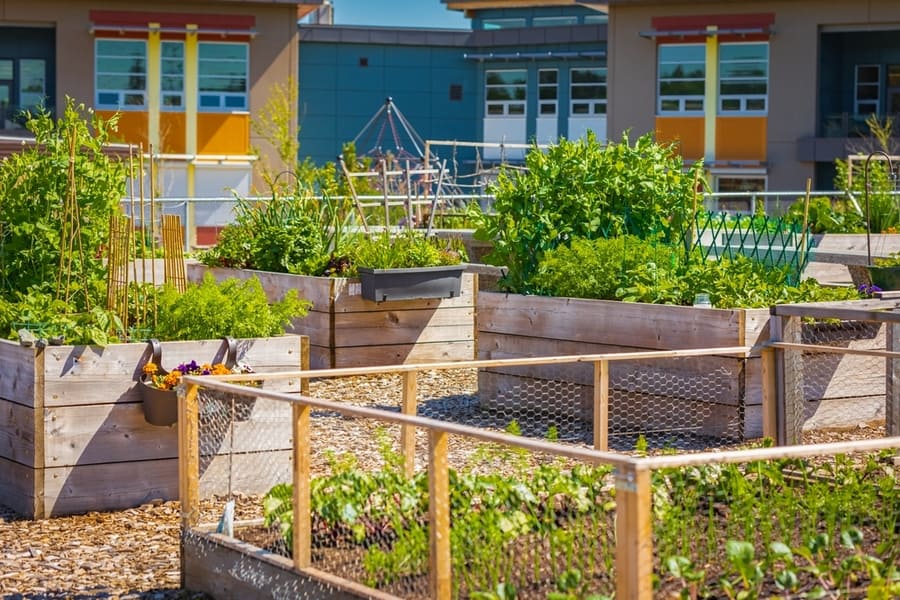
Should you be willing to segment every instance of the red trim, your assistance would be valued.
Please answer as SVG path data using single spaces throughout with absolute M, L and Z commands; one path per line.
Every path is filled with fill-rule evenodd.
M 206 14 L 118 11 L 90 10 L 89 14 L 92 23 L 99 28 L 122 26 L 146 26 L 150 23 L 159 23 L 161 27 L 185 27 L 189 25 L 196 25 L 202 28 L 236 30 L 252 30 L 256 25 L 255 16 L 251 15 Z
M 732 14 L 655 17 L 650 20 L 654 29 L 660 31 L 669 31 L 686 30 L 693 31 L 704 29 L 709 26 L 716 26 L 720 28 L 768 28 L 775 24 L 775 13 L 758 13 L 754 14 Z

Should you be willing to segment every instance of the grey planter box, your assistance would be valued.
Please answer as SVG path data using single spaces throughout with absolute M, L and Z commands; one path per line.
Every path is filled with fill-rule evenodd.
M 377 302 L 437 298 L 454 298 L 460 295 L 462 274 L 465 269 L 465 265 L 444 266 L 413 268 L 378 269 L 359 267 L 358 272 L 361 283 L 361 294 L 364 299 Z

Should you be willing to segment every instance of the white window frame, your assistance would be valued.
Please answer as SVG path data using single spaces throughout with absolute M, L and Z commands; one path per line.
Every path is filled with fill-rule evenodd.
M 102 109 L 145 111 L 147 107 L 147 41 L 138 39 L 125 39 L 95 38 L 94 87 L 95 108 Z M 100 55 L 100 45 L 109 43 L 116 44 L 143 44 L 143 55 L 144 71 L 140 73 L 132 72 L 125 74 L 111 71 L 105 72 L 100 70 L 98 64 L 101 58 L 107 58 L 122 59 L 123 55 L 109 54 Z M 143 77 L 144 85 L 142 89 L 110 88 L 100 88 L 98 83 L 101 76 L 122 76 Z M 101 95 L 116 95 L 116 103 L 101 102 Z M 126 97 L 141 98 L 140 103 L 126 103 Z
M 859 64 L 854 66 L 854 114 L 859 115 L 880 114 L 880 110 L 882 98 L 882 69 L 880 64 Z M 861 68 L 874 68 L 877 73 L 877 79 L 875 83 L 860 81 L 859 73 Z M 859 90 L 864 87 L 866 88 L 873 87 L 876 89 L 876 100 L 869 99 L 859 100 Z M 874 110 L 867 110 L 865 113 L 861 108 L 862 105 L 874 105 Z
M 559 89 L 559 70 L 555 68 L 550 69 L 538 69 L 538 118 L 543 117 L 552 117 L 558 115 Z M 555 75 L 553 83 L 542 83 L 541 76 L 542 73 L 552 73 Z M 548 98 L 544 98 L 544 92 L 552 89 L 552 99 Z M 551 112 L 544 112 L 544 108 L 552 107 Z
M 245 52 L 245 72 L 244 76 L 245 88 L 243 92 L 204 91 L 202 88 L 198 89 L 198 104 L 197 110 L 201 112 L 245 112 L 249 110 L 249 91 L 250 65 L 249 44 L 245 42 L 213 42 L 203 41 L 199 42 L 200 48 L 209 45 L 226 45 L 243 47 Z M 203 77 L 217 77 L 213 75 L 204 75 L 203 69 L 204 63 L 231 62 L 237 59 L 222 59 L 200 58 L 201 53 L 198 48 L 198 88 Z M 230 99 L 242 99 L 241 107 L 228 105 Z M 218 102 L 213 106 L 203 104 L 205 99 L 214 99 Z
M 675 81 L 699 81 L 705 84 L 706 71 L 705 44 L 659 44 L 657 52 L 657 105 L 656 109 L 658 115 L 694 115 L 703 114 L 706 100 L 705 94 L 693 95 L 669 95 L 663 96 L 661 92 L 661 84 L 669 79 L 661 78 L 662 54 L 664 49 L 675 47 L 701 47 L 703 51 L 703 60 L 680 64 L 703 64 L 703 78 L 689 78 L 671 79 Z M 664 109 L 664 104 L 673 101 L 677 102 L 677 109 Z M 688 103 L 699 102 L 699 107 L 688 108 Z
M 185 79 L 184 68 L 185 59 L 184 50 L 184 42 L 175 40 L 164 40 L 160 43 L 164 46 L 168 45 L 181 47 L 181 57 L 167 57 L 161 49 L 161 63 L 160 98 L 161 110 L 166 111 L 185 111 L 184 93 L 185 89 L 184 84 Z M 166 72 L 166 64 L 178 64 L 180 61 L 181 67 L 181 71 L 178 75 Z M 181 80 L 181 86 L 180 90 L 174 89 L 166 89 L 166 82 L 177 78 Z M 176 105 L 167 104 L 166 98 L 178 98 L 180 102 Z
M 768 42 L 728 42 L 720 44 L 719 50 L 719 77 L 718 110 L 720 115 L 767 115 L 768 103 L 769 75 L 769 58 L 770 54 Z M 724 82 L 758 82 L 764 78 L 756 77 L 731 77 L 725 78 L 721 75 L 723 71 L 722 66 L 730 64 L 753 64 L 763 62 L 759 60 L 722 60 L 721 51 L 723 47 L 741 46 L 747 46 L 751 45 L 765 47 L 765 68 L 766 74 L 764 79 L 766 90 L 765 94 L 724 94 L 721 90 Z M 737 108 L 726 108 L 726 103 L 735 101 L 739 102 Z M 751 107 L 751 103 L 762 101 L 763 108 Z
M 608 73 L 606 67 L 572 67 L 569 74 L 570 80 L 570 93 L 569 97 L 570 103 L 570 117 L 579 118 L 595 118 L 599 115 L 606 115 L 607 109 L 607 97 Z M 603 82 L 575 82 L 574 73 L 577 71 L 597 71 L 602 72 Z M 574 92 L 576 88 L 595 88 L 602 89 L 602 98 L 576 99 Z M 576 112 L 576 105 L 586 105 L 587 112 Z
M 485 71 L 485 116 L 488 118 L 500 118 L 504 117 L 521 118 L 525 117 L 527 112 L 527 78 L 528 74 L 527 69 L 491 69 Z M 520 88 L 524 91 L 524 95 L 521 99 L 515 98 L 508 100 L 489 100 L 489 91 L 493 88 Z M 491 73 L 523 73 L 525 80 L 522 84 L 489 84 L 488 79 Z M 491 108 L 500 108 L 501 112 L 491 112 Z M 521 107 L 520 113 L 516 107 Z

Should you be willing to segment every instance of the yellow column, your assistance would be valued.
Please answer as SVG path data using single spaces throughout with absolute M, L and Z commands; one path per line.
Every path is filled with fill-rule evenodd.
M 197 29 L 197 25 L 188 25 L 184 53 L 185 143 L 185 153 L 190 156 L 187 166 L 186 178 L 187 196 L 192 199 L 195 195 L 195 167 L 194 160 L 198 152 L 198 122 L 199 57 Z M 196 245 L 196 234 L 193 202 L 188 202 L 186 209 L 186 216 L 185 231 L 187 232 L 186 243 L 189 248 Z
M 707 37 L 705 54 L 706 64 L 706 70 L 704 110 L 704 161 L 708 164 L 716 159 L 716 122 L 718 102 L 718 39 L 716 34 L 717 26 L 709 26 L 706 30 L 713 33 Z
M 161 151 L 160 140 L 161 81 L 161 36 L 159 23 L 150 23 L 147 46 L 147 79 L 146 83 L 147 91 L 148 133 L 148 144 L 158 152 Z

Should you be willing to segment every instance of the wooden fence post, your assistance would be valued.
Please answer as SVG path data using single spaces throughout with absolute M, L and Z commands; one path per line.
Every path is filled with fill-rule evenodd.
M 779 432 L 783 431 L 783 440 L 779 439 L 779 445 L 795 445 L 802 442 L 802 428 L 805 417 L 805 395 L 803 387 L 803 350 L 781 350 L 782 357 L 782 383 L 781 383 L 783 411 L 782 417 L 783 421 L 779 426 Z M 790 343 L 802 343 L 802 326 L 800 317 L 792 316 L 784 318 L 781 334 L 783 341 Z
M 178 400 L 179 492 L 181 504 L 181 524 L 183 533 L 199 523 L 199 476 L 200 464 L 199 431 L 199 404 L 198 397 L 199 385 L 191 384 L 185 389 L 178 389 Z
M 401 427 L 401 451 L 404 463 L 404 474 L 410 479 L 414 474 L 416 439 L 416 426 L 403 423 Z M 402 372 L 402 400 L 401 413 L 408 415 L 415 416 L 417 411 L 417 371 Z
M 450 600 L 452 591 L 452 583 L 450 525 L 450 505 L 448 455 L 448 433 L 432 430 L 429 433 L 429 548 L 430 598 L 437 600 Z
M 179 493 L 181 508 L 181 532 L 182 538 L 199 523 L 199 476 L 200 470 L 198 385 L 192 383 L 186 390 L 180 387 L 178 391 L 178 459 Z M 182 550 L 180 559 L 181 569 L 181 586 L 186 587 L 185 552 Z
M 778 436 L 777 402 L 778 398 L 777 393 L 776 360 L 776 349 L 769 347 L 761 349 L 762 404 L 762 422 L 763 436 L 776 441 Z
M 887 358 L 886 363 L 886 376 L 885 415 L 886 437 L 900 436 L 900 359 Z M 900 345 L 900 324 L 887 323 L 887 350 L 891 352 L 897 352 Z
M 605 359 L 594 362 L 593 397 L 593 442 L 595 450 L 608 451 L 609 415 L 609 361 Z
M 294 566 L 299 569 L 311 565 L 311 549 L 312 543 L 311 520 L 310 483 L 310 416 L 311 410 L 308 405 L 293 403 L 292 408 L 293 431 L 293 528 L 292 550 Z
M 651 506 L 651 471 L 636 464 L 616 468 L 616 556 L 615 560 L 616 572 L 616 598 L 620 600 L 652 600 L 653 556 Z

